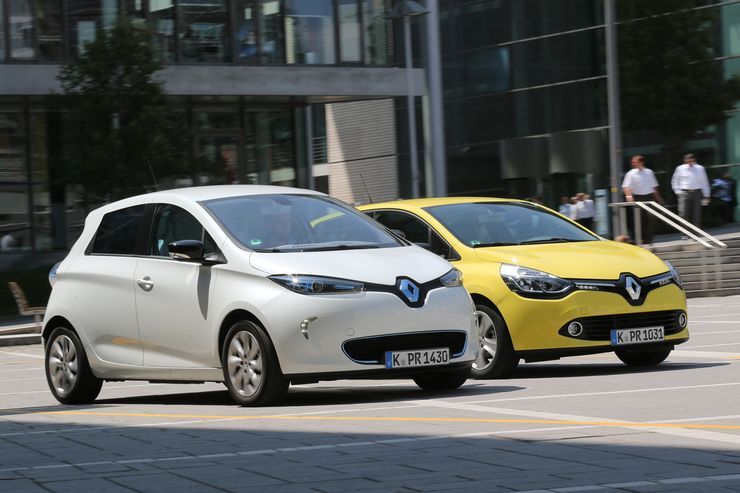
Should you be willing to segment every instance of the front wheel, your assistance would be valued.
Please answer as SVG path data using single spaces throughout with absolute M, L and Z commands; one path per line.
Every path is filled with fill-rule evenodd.
M 59 402 L 65 404 L 85 404 L 93 402 L 100 393 L 103 381 L 93 374 L 90 368 L 83 345 L 75 332 L 66 327 L 58 327 L 52 331 L 45 349 L 45 365 L 47 382 L 52 393 Z
M 443 391 L 454 390 L 463 385 L 470 375 L 470 368 L 463 369 L 444 372 L 432 372 L 416 376 L 413 380 L 420 388 L 426 391 Z
M 479 351 L 472 367 L 472 377 L 480 379 L 503 378 L 509 376 L 517 367 L 519 359 L 514 350 L 508 329 L 502 317 L 494 310 L 487 305 L 477 304 L 475 313 L 478 336 Z
M 258 406 L 267 405 L 276 402 L 286 395 L 289 385 L 288 380 L 284 377 L 280 368 L 275 350 L 264 329 L 252 321 L 239 321 L 232 326 L 226 336 L 222 354 L 222 364 L 224 376 L 224 382 L 231 396 L 236 403 L 243 406 Z
M 669 355 L 672 349 L 665 349 L 654 351 L 645 351 L 621 349 L 616 349 L 615 353 L 620 360 L 628 366 L 637 367 L 655 366 L 663 362 Z

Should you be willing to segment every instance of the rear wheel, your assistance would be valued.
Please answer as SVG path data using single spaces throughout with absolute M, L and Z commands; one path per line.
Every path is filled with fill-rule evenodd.
M 519 359 L 514 350 L 510 335 L 503 318 L 494 310 L 484 304 L 477 304 L 475 314 L 478 331 L 479 352 L 472 366 L 472 376 L 479 379 L 502 378 L 509 376 L 517 367 Z
M 441 391 L 454 390 L 463 385 L 470 376 L 470 368 L 463 369 L 444 372 L 432 372 L 419 375 L 414 378 L 414 382 L 422 389 L 426 391 Z
M 47 382 L 52 393 L 57 400 L 64 404 L 85 404 L 93 402 L 99 395 L 103 382 L 93 374 L 90 368 L 83 345 L 75 332 L 66 327 L 58 327 L 52 331 L 45 349 L 45 365 Z
M 663 349 L 655 351 L 645 351 L 622 349 L 618 349 L 614 352 L 620 360 L 628 366 L 637 367 L 655 366 L 663 362 L 669 355 L 672 349 Z
M 286 395 L 290 383 L 284 376 L 280 368 L 275 350 L 264 329 L 252 321 L 239 321 L 232 326 L 227 334 L 222 352 L 222 363 L 225 384 L 231 396 L 235 402 L 243 406 L 257 406 L 268 405 L 278 401 Z

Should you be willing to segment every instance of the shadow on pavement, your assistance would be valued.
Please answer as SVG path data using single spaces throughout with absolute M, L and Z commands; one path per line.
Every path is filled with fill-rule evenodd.
M 454 391 L 433 393 L 420 390 L 414 384 L 398 383 L 396 387 L 391 385 L 379 387 L 375 384 L 367 387 L 324 386 L 292 386 L 283 402 L 276 407 L 320 406 L 377 403 L 423 399 L 427 399 L 432 396 L 439 397 L 465 397 L 496 394 L 504 392 L 511 392 L 525 389 L 518 386 L 499 386 L 493 387 L 471 380 L 466 385 Z M 98 400 L 94 405 L 131 404 L 190 405 L 204 406 L 213 405 L 235 406 L 227 391 L 194 392 L 151 395 Z
M 521 364 L 511 378 L 515 379 L 530 378 L 553 378 L 601 376 L 681 371 L 724 366 L 731 364 L 723 362 L 707 363 L 672 363 L 668 362 L 657 366 L 641 368 L 630 367 L 619 363 L 612 363 L 590 364 L 579 363 L 571 365 L 539 363 Z

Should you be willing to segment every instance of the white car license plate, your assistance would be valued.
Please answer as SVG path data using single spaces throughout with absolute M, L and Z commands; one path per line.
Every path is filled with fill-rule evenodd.
M 646 343 L 664 341 L 664 326 L 657 326 L 655 327 L 647 327 L 632 329 L 611 329 L 611 345 L 620 345 Z
M 385 368 L 392 368 L 421 367 L 427 366 L 442 365 L 448 364 L 450 357 L 448 348 L 437 348 L 433 349 L 414 350 L 396 351 L 387 351 L 385 354 Z

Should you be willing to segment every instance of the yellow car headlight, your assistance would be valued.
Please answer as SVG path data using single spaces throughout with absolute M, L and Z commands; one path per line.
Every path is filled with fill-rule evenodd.
M 505 283 L 511 290 L 524 297 L 539 298 L 561 298 L 568 294 L 575 286 L 572 282 L 544 272 L 526 267 L 509 264 L 502 264 L 500 268 L 500 274 Z

